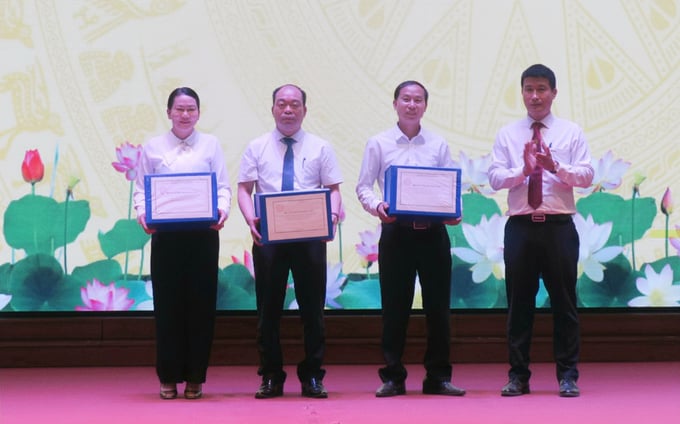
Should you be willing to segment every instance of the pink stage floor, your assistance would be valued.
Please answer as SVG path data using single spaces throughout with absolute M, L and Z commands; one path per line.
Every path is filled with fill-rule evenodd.
M 422 395 L 419 390 L 424 370 L 418 365 L 410 365 L 406 396 L 377 399 L 373 393 L 379 384 L 376 365 L 328 365 L 325 382 L 330 398 L 317 400 L 300 397 L 294 367 L 288 367 L 289 379 L 283 398 L 256 400 L 253 395 L 259 383 L 255 367 L 210 367 L 203 399 L 191 401 L 180 398 L 169 401 L 160 400 L 154 369 L 150 367 L 96 368 L 0 368 L 0 424 L 48 423 L 52 424 L 147 423 L 270 423 L 330 424 L 353 423 L 524 423 L 559 423 L 680 424 L 680 362 L 654 362 L 650 363 L 582 363 L 579 385 L 583 394 L 578 398 L 558 398 L 553 364 L 543 363 L 533 365 L 532 394 L 514 398 L 504 398 L 499 395 L 500 388 L 505 382 L 506 368 L 505 364 L 455 364 L 453 383 L 467 389 L 467 395 L 461 398 Z

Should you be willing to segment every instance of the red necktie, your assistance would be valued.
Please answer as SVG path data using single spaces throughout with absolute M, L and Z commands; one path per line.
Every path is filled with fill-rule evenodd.
M 536 209 L 542 204 L 542 173 L 543 169 L 537 165 L 534 169 L 529 178 L 528 195 L 528 203 L 532 208 Z M 542 141 L 540 130 L 544 125 L 540 122 L 535 122 L 532 124 L 533 134 L 533 139 L 537 146 L 537 152 L 541 152 L 541 139 Z

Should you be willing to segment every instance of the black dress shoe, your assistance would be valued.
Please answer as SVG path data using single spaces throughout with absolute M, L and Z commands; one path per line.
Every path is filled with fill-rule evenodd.
M 321 380 L 313 377 L 301 383 L 301 392 L 302 396 L 310 398 L 327 398 L 328 394 Z
M 528 381 L 523 381 L 517 378 L 511 378 L 507 384 L 501 389 L 501 396 L 518 396 L 530 393 L 530 387 Z
M 570 379 L 564 379 L 559 382 L 559 396 L 564 397 L 576 397 L 580 396 L 580 391 L 574 380 Z
M 375 393 L 376 397 L 389 397 L 406 394 L 405 386 L 404 382 L 396 382 L 391 380 L 387 380 L 379 387 Z
M 263 380 L 258 390 L 255 394 L 255 398 L 260 399 L 271 398 L 283 396 L 283 383 L 277 383 L 272 379 L 267 378 Z
M 447 381 L 439 381 L 426 378 L 423 382 L 422 390 L 423 394 L 433 394 L 437 395 L 458 396 L 462 396 L 467 392 L 463 389 L 455 386 Z

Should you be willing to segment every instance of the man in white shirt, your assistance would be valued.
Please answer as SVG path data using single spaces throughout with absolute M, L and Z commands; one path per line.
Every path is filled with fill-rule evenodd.
M 422 388 L 424 394 L 463 396 L 466 391 L 450 383 L 452 371 L 450 360 L 450 301 L 452 260 L 450 250 L 450 241 L 444 224 L 455 225 L 460 224 L 460 218 L 442 223 L 417 222 L 412 220 L 401 220 L 388 215 L 389 205 L 374 193 L 375 182 L 384 193 L 385 170 L 391 165 L 403 165 L 445 168 L 453 167 L 449 146 L 444 138 L 421 127 L 421 119 L 427 108 L 428 92 L 422 84 L 416 81 L 405 81 L 395 88 L 393 106 L 399 118 L 395 126 L 369 139 L 366 145 L 356 191 L 359 200 L 366 211 L 380 219 L 383 226 L 379 243 L 379 266 L 383 322 L 382 349 L 386 365 L 378 371 L 383 383 L 376 392 L 376 397 L 388 397 L 406 394 L 405 381 L 408 373 L 402 362 L 406 339 L 406 332 L 414 295 L 416 274 L 420 282 L 427 328 L 427 348 L 424 360 L 426 374 Z
M 504 254 L 508 315 L 509 381 L 501 390 L 502 396 L 516 396 L 530 393 L 529 356 L 536 298 L 540 277 L 549 293 L 554 324 L 554 351 L 559 392 L 561 397 L 576 397 L 581 393 L 577 385 L 580 342 L 576 295 L 577 267 L 579 252 L 579 238 L 571 217 L 576 211 L 572 187 L 588 187 L 594 176 L 589 149 L 582 129 L 573 122 L 558 118 L 551 113 L 551 105 L 557 93 L 554 71 L 539 63 L 526 68 L 521 77 L 522 94 L 527 113 L 527 117 L 501 128 L 497 134 L 492 153 L 493 161 L 489 171 L 490 186 L 495 190 L 508 188 L 508 220 L 505 230 Z M 538 184 L 536 191 L 537 199 L 533 199 L 532 180 L 537 177 Z
M 298 364 L 297 375 L 301 383 L 303 396 L 313 398 L 327 398 L 327 392 L 322 382 L 325 372 L 321 367 L 325 348 L 325 333 L 323 313 L 326 295 L 327 259 L 325 241 L 309 241 L 262 244 L 258 218 L 255 214 L 252 197 L 254 189 L 257 193 L 270 193 L 288 190 L 330 189 L 332 218 L 335 232 L 341 203 L 340 186 L 342 178 L 335 154 L 330 143 L 303 130 L 301 126 L 306 113 L 306 93 L 296 85 L 288 84 L 274 89 L 272 112 L 277 127 L 273 130 L 251 141 L 242 157 L 238 179 L 238 201 L 240 209 L 250 229 L 254 241 L 252 248 L 255 276 L 258 323 L 257 343 L 260 356 L 259 374 L 263 382 L 254 396 L 259 399 L 282 396 L 286 374 L 283 369 L 283 360 L 280 342 L 279 329 L 289 272 L 293 275 L 295 293 L 304 327 L 305 359 Z M 294 164 L 289 187 L 285 188 L 284 161 L 289 144 L 292 148 Z

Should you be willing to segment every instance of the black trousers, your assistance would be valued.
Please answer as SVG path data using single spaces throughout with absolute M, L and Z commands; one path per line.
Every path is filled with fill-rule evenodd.
M 177 383 L 185 381 L 193 383 L 201 383 L 205 382 L 214 333 L 218 274 L 219 236 L 217 231 L 209 229 L 196 231 L 159 232 L 152 235 L 150 260 L 156 330 L 156 366 L 158 377 L 162 383 Z
M 326 255 L 327 247 L 324 241 L 307 241 L 264 245 L 252 247 L 256 283 L 256 297 L 258 318 L 257 343 L 260 359 L 259 375 L 283 383 L 287 375 L 283 370 L 283 357 L 280 340 L 280 323 L 283 310 L 289 272 L 292 272 L 295 293 L 303 326 L 305 358 L 297 365 L 297 376 L 302 381 L 311 378 L 323 379 L 326 371 L 321 368 L 325 350 L 325 336 L 324 313 L 327 273 Z
M 539 278 L 543 279 L 544 284 L 549 295 L 553 317 L 553 348 L 556 365 L 556 376 L 558 381 L 564 378 L 578 379 L 577 363 L 579 358 L 580 340 L 579 322 L 576 301 L 577 266 L 579 253 L 579 237 L 572 219 L 536 223 L 522 217 L 510 217 L 505 228 L 505 244 L 504 255 L 508 312 L 507 331 L 510 369 L 509 376 L 528 381 L 531 375 L 529 368 L 531 343 L 535 309 L 535 298 L 539 288 Z
M 406 340 L 407 327 L 413 303 L 416 273 L 419 278 L 422 294 L 423 307 L 426 319 L 427 337 L 427 346 L 424 358 L 424 363 L 427 378 L 442 381 L 450 381 L 452 370 L 450 359 L 450 313 L 451 269 L 452 263 L 449 238 L 445 226 L 440 224 L 424 229 L 415 229 L 405 223 L 382 224 L 382 231 L 379 243 L 379 266 L 383 324 L 382 345 L 385 366 L 378 371 L 382 381 L 390 380 L 402 383 L 408 375 L 402 361 Z

